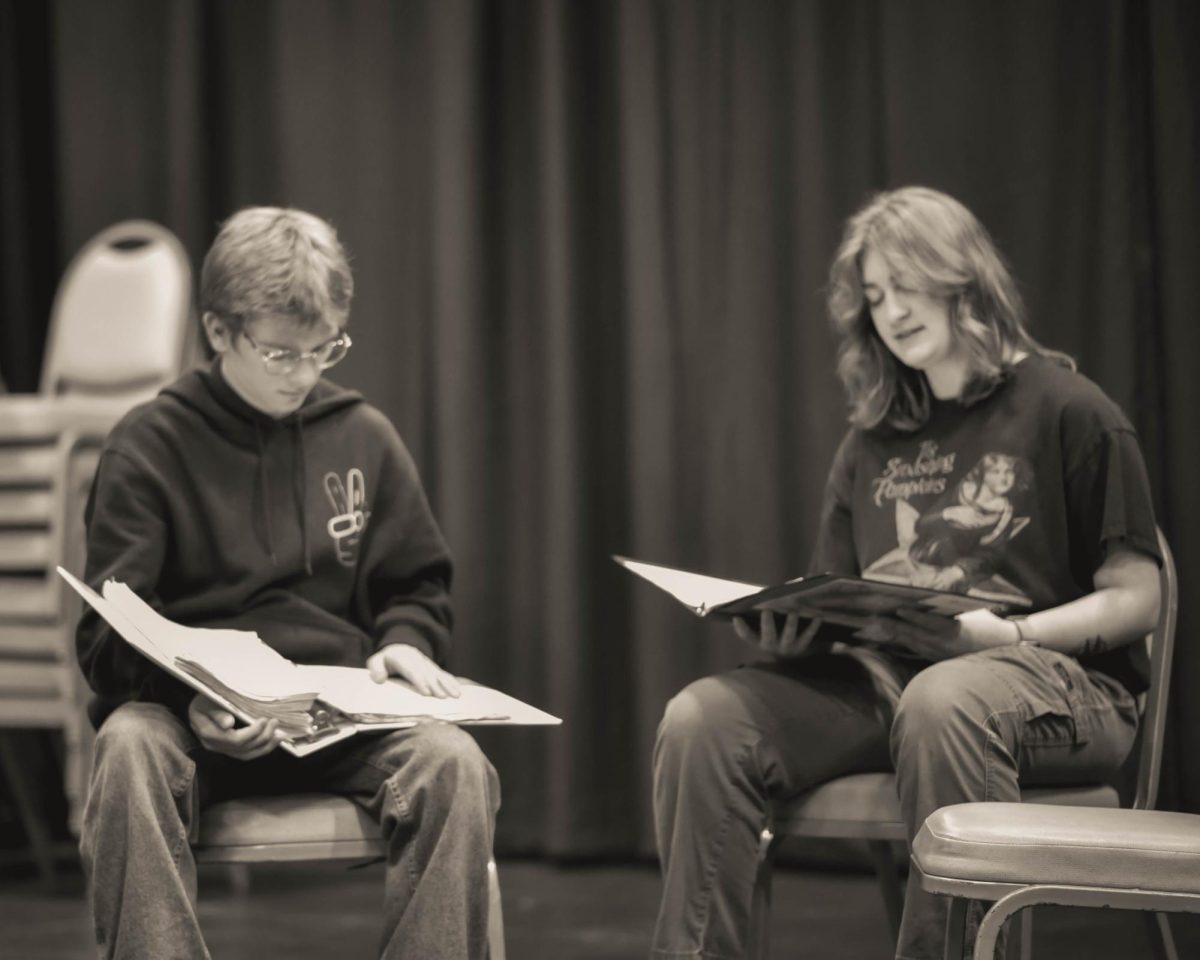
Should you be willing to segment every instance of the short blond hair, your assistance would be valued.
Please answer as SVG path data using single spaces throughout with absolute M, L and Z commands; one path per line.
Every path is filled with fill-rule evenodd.
M 315 215 L 297 209 L 257 206 L 240 209 L 223 223 L 204 260 L 200 280 L 200 312 L 217 314 L 236 333 L 250 317 L 267 315 L 293 317 L 301 326 L 313 326 L 330 319 L 340 328 L 347 322 L 353 293 L 353 280 L 348 258 L 333 226 Z

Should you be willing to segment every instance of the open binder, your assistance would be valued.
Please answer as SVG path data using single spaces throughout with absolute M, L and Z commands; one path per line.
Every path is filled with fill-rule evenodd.
M 796 613 L 803 619 L 821 619 L 825 622 L 858 629 L 858 639 L 878 639 L 872 628 L 880 617 L 894 616 L 899 609 L 918 609 L 950 618 L 979 609 L 1003 615 L 1012 606 L 994 597 L 977 596 L 839 574 L 821 574 L 799 578 L 771 586 L 719 578 L 614 555 L 619 564 L 668 593 L 698 616 L 735 617 L 754 617 L 765 610 L 783 614 Z
M 377 684 L 364 668 L 296 664 L 269 647 L 252 631 L 185 627 L 161 616 L 124 584 L 110 579 L 104 583 L 101 595 L 60 566 L 58 572 L 128 643 L 164 670 L 221 705 L 243 721 L 252 722 L 260 717 L 275 718 L 286 737 L 279 746 L 295 756 L 304 756 L 362 731 L 404 728 L 431 719 L 467 725 L 558 725 L 562 720 L 498 691 L 459 677 L 463 694 L 456 699 L 421 695 L 396 677 Z

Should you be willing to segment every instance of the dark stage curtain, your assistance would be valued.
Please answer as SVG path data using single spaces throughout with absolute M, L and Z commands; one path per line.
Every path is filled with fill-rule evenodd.
M 363 389 L 397 424 L 412 448 L 457 559 L 458 669 L 565 717 L 563 728 L 481 732 L 504 780 L 499 849 L 567 857 L 651 852 L 649 761 L 663 703 L 684 683 L 745 656 L 732 634 L 699 621 L 616 568 L 613 552 L 766 583 L 803 570 L 828 463 L 845 421 L 820 289 L 843 219 L 874 189 L 920 182 L 958 195 L 990 227 L 1024 285 L 1038 338 L 1069 353 L 1131 414 L 1144 442 L 1162 522 L 1177 553 L 1184 595 L 1163 802 L 1200 811 L 1200 705 L 1186 694 L 1200 679 L 1193 598 L 1200 596 L 1200 452 L 1193 413 L 1200 404 L 1195 304 L 1199 76 L 1194 57 L 1200 9 L 1184 0 L 1069 2 L 725 2 L 418 0 L 407 2 L 124 0 L 35 3 L 2 0 L 2 372 L 11 388 L 33 386 L 54 279 L 83 240 L 115 219 L 150 216 L 178 232 L 198 262 L 220 219 L 246 203 L 294 204 L 332 219 L 353 254 L 359 291 L 351 326 L 357 344 L 335 379 Z

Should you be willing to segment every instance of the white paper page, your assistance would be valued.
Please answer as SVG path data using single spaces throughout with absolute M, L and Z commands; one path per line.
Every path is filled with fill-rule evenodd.
M 305 682 L 297 673 L 296 665 L 265 644 L 254 632 L 228 629 L 188 628 L 161 616 L 124 584 L 109 580 L 103 586 L 104 599 L 144 636 L 151 638 L 156 646 L 176 660 L 188 660 L 200 664 L 224 684 L 246 695 L 259 699 L 269 699 L 316 693 L 315 688 L 304 686 Z
M 644 578 L 670 594 L 694 611 L 702 614 L 713 607 L 754 594 L 763 589 L 761 585 L 713 577 L 668 567 L 615 556 L 616 561 L 634 573 Z
M 560 719 L 493 689 L 459 677 L 462 693 L 459 698 L 441 698 L 418 694 L 402 681 L 393 678 L 381 684 L 372 680 L 366 669 L 334 666 L 298 665 L 296 669 L 306 682 L 320 687 L 320 699 L 349 715 L 404 716 L 430 717 L 454 722 L 471 721 L 490 721 L 518 724 L 558 724 Z
M 562 723 L 561 719 L 500 691 L 459 678 L 463 688 L 462 700 L 473 704 L 474 712 L 485 718 L 482 722 L 488 722 L 485 717 L 496 714 L 503 714 L 506 718 L 499 723 L 519 725 L 557 725 Z
M 81 596 L 90 605 L 133 647 L 187 684 L 190 680 L 175 664 L 175 660 L 170 651 L 155 644 L 118 608 L 59 565 L 56 570 Z M 235 705 L 215 691 L 205 691 L 209 697 L 247 723 L 252 719 Z M 291 751 L 291 745 L 285 742 L 283 746 Z
M 141 652 L 157 663 L 173 663 L 173 656 L 169 650 L 156 643 L 148 636 L 119 608 L 96 592 L 88 585 L 60 566 L 56 568 L 59 574 L 110 624 L 119 632 L 124 639 Z

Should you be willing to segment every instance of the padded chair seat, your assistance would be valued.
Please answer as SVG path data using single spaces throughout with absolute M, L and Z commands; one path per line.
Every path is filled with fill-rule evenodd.
M 319 852 L 324 856 L 337 854 L 351 858 L 378 855 L 383 848 L 378 825 L 357 805 L 343 797 L 314 793 L 234 799 L 213 805 L 203 812 L 195 850 L 198 861 L 207 859 L 206 850 L 221 851 L 219 859 L 255 860 L 254 851 L 260 848 L 264 851 L 263 859 L 304 859 Z M 243 851 L 242 856 L 231 856 L 230 851 Z M 294 856 L 286 856 L 288 850 L 294 851 Z
M 1200 815 L 1148 810 L 1080 808 L 1028 803 L 971 803 L 946 806 L 928 817 L 913 845 L 913 860 L 926 877 L 983 883 L 1024 885 L 1039 884 L 1200 895 Z
M 896 791 L 895 776 L 891 773 L 861 773 L 843 776 L 821 785 L 793 800 L 785 802 L 776 809 L 773 830 L 782 837 L 799 831 L 808 836 L 864 838 L 864 826 L 870 826 L 870 838 L 905 840 L 905 833 Z
M 878 772 L 853 774 L 839 777 L 779 806 L 775 813 L 774 832 L 781 836 L 798 835 L 816 837 L 905 840 L 905 832 L 893 773 Z M 1025 802 L 1093 807 L 1119 807 L 1119 795 L 1115 788 L 1102 784 L 1055 787 L 1028 787 L 1021 792 Z
M 366 860 L 383 857 L 385 849 L 378 824 L 355 803 L 341 796 L 319 793 L 239 798 L 211 805 L 201 815 L 199 837 L 192 849 L 197 862 L 243 863 L 347 859 Z M 489 960 L 505 960 L 503 914 L 498 875 L 494 859 L 487 862 L 488 919 L 487 934 Z

